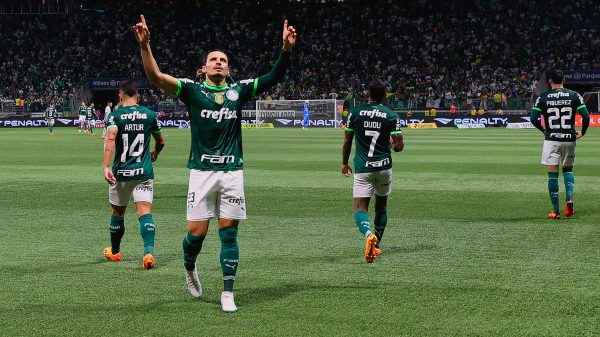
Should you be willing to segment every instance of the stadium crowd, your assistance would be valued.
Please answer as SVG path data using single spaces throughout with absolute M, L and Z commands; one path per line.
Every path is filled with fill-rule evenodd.
M 183 1 L 170 6 L 159 0 L 140 9 L 137 1 L 120 2 L 104 5 L 102 12 L 78 10 L 67 15 L 4 15 L 0 24 L 0 98 L 13 100 L 17 98 L 44 104 L 52 100 L 59 104 L 74 99 L 74 89 L 87 78 L 106 77 L 144 77 L 139 50 L 130 28 L 143 12 L 150 26 L 152 47 L 162 71 L 175 76 L 193 78 L 207 51 L 216 47 L 229 52 L 233 78 L 241 79 L 267 72 L 277 56 L 282 22 L 285 17 L 296 27 L 300 35 L 291 70 L 284 82 L 263 95 L 266 99 L 362 98 L 369 79 L 379 77 L 386 82 L 390 98 L 404 103 L 410 108 L 463 106 L 476 102 L 505 104 L 513 98 L 530 100 L 542 73 L 546 68 L 579 69 L 600 69 L 600 36 L 597 23 L 600 19 L 600 2 L 593 0 L 577 0 L 566 2 L 559 0 L 489 0 L 459 1 L 420 0 L 411 2 L 385 1 L 354 1 L 350 3 L 309 4 L 283 1 L 267 5 L 245 1 Z M 145 100 L 155 103 L 169 98 L 157 88 L 145 91 Z

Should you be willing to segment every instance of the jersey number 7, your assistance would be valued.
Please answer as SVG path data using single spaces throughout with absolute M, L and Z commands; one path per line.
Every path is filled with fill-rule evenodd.
M 372 138 L 372 140 L 369 148 L 368 157 L 372 157 L 374 153 L 375 148 L 377 141 L 378 138 L 380 134 L 379 132 L 370 130 L 366 130 L 365 133 L 366 136 L 371 136 Z

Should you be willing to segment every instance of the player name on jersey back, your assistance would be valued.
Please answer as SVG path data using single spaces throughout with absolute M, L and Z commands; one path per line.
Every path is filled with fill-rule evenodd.
M 142 124 L 128 124 L 124 126 L 124 131 L 144 131 L 144 125 Z
M 536 101 L 533 108 L 541 113 L 544 122 L 546 133 L 546 140 L 559 141 L 576 141 L 575 118 L 578 109 L 585 107 L 583 97 L 575 91 L 563 88 L 556 88 L 548 91 L 540 95 Z
M 122 106 L 107 115 L 107 128 L 117 128 L 118 132 L 115 141 L 116 148 L 115 157 L 112 169 L 118 181 L 134 180 L 145 180 L 154 178 L 149 146 L 152 134 L 160 133 L 161 129 L 155 112 L 142 106 L 136 105 L 131 106 Z

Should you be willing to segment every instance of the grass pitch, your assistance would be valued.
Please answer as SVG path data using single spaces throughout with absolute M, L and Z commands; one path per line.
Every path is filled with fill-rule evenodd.
M 189 130 L 165 129 L 166 147 L 156 164 L 154 215 L 157 225 L 157 269 L 149 271 L 141 269 L 142 243 L 133 205 L 126 214 L 126 231 L 122 247 L 124 262 L 114 263 L 103 260 L 102 249 L 109 244 L 107 189 L 101 172 L 102 145 L 100 137 L 83 136 L 70 128 L 57 128 L 55 137 L 48 136 L 45 128 L 0 131 L 0 230 L 0 335 L 147 336 L 193 335 L 212 336 L 312 335 L 317 336 L 475 336 L 567 336 L 600 334 L 600 215 L 598 211 L 600 132 L 592 128 L 577 146 L 575 218 L 556 221 L 544 219 L 550 208 L 546 174 L 539 162 L 543 137 L 535 130 L 486 129 L 482 130 L 405 130 L 406 151 L 394 155 L 394 185 L 388 208 L 388 225 L 382 245 L 384 253 L 373 265 L 363 262 L 363 241 L 353 222 L 351 179 L 340 176 L 342 131 L 282 129 L 244 131 L 246 196 L 249 214 L 239 230 L 240 266 L 236 283 L 236 301 L 241 310 L 234 314 L 222 314 L 219 303 L 222 281 L 218 258 L 220 242 L 213 224 L 197 262 L 204 289 L 203 299 L 193 300 L 184 288 L 181 242 L 186 232 L 185 213 L 188 173 L 185 165 L 189 149 Z M 561 201 L 564 197 L 564 185 L 560 177 Z

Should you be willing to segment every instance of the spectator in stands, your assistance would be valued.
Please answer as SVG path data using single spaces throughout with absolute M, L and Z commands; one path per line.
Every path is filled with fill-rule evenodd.
M 248 1 L 220 2 L 204 1 L 194 8 L 189 1 L 173 0 L 167 11 L 163 2 L 148 3 L 145 11 L 164 29 L 152 36 L 157 52 L 172 60 L 167 67 L 170 73 L 195 75 L 198 60 L 210 47 L 223 41 L 234 41 L 227 48 L 236 57 L 233 78 L 245 78 L 268 68 L 277 56 L 266 47 L 273 42 L 264 39 L 261 32 L 272 31 L 281 21 L 281 13 L 292 15 L 308 38 L 298 48 L 287 83 L 294 84 L 275 88 L 269 93 L 273 99 L 312 99 L 324 96 L 365 100 L 364 83 L 377 74 L 386 73 L 385 86 L 393 93 L 402 92 L 408 108 L 421 109 L 426 107 L 445 108 L 479 98 L 485 110 L 493 93 L 506 93 L 506 101 L 500 98 L 504 108 L 511 100 L 530 99 L 544 70 L 548 68 L 577 69 L 600 69 L 600 35 L 597 23 L 600 19 L 600 2 L 593 0 L 572 0 L 566 7 L 561 0 L 501 1 L 486 0 L 471 2 L 432 0 L 408 2 L 387 1 L 374 3 L 359 0 L 354 3 L 303 3 L 279 1 L 267 7 Z M 88 77 L 144 77 L 141 63 L 131 51 L 135 46 L 127 31 L 139 13 L 132 1 L 106 2 L 104 13 L 74 11 L 68 15 L 14 16 L 4 15 L 0 23 L 0 72 L 0 96 L 34 103 L 54 99 L 58 105 L 75 100 L 75 90 Z M 156 89 L 145 98 L 152 103 L 164 101 L 167 96 Z M 226 29 L 216 33 L 213 28 L 225 14 L 229 18 Z M 576 54 L 561 47 L 569 41 L 581 41 Z M 198 48 L 189 51 L 183 41 L 199 41 Z M 549 22 L 561 22 L 559 34 Z M 208 11 L 216 15 L 204 15 L 201 23 L 195 18 Z M 366 58 L 359 55 L 378 55 L 377 58 Z M 547 8 L 562 8 L 548 12 Z

